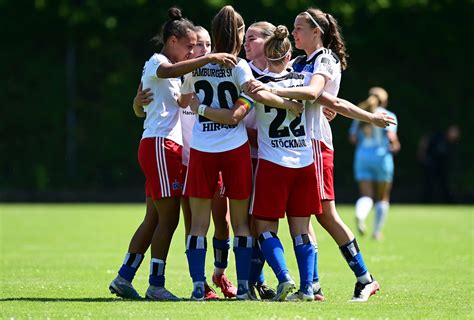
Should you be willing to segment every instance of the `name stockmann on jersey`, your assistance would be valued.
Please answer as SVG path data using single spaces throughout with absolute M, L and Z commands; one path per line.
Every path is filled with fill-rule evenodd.
M 271 143 L 272 148 L 300 148 L 309 146 L 309 145 L 305 139 L 292 139 L 288 140 L 280 139 L 273 139 L 272 138 Z
M 192 76 L 195 77 L 201 76 L 204 77 L 216 77 L 220 78 L 225 77 L 231 77 L 232 75 L 232 69 L 228 69 L 226 68 L 222 69 L 204 68 L 200 68 L 198 69 L 197 69 L 192 72 Z

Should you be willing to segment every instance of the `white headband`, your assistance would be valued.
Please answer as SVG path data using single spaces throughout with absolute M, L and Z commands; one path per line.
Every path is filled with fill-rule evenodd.
M 292 50 L 291 47 L 285 54 L 278 58 L 273 58 L 265 57 L 267 60 L 272 61 L 278 61 L 284 58 L 290 54 Z
M 322 34 L 324 34 L 324 32 L 322 28 L 312 16 L 309 12 L 305 11 L 304 13 L 307 15 L 316 26 L 317 27 L 319 28 Z

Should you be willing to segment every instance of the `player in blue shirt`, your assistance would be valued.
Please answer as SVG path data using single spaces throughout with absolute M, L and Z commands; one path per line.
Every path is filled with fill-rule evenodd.
M 350 129 L 350 140 L 356 147 L 354 159 L 354 171 L 355 179 L 359 184 L 359 188 L 361 196 L 356 203 L 356 216 L 358 231 L 363 235 L 366 230 L 365 221 L 375 202 L 375 218 L 373 234 L 374 239 L 378 240 L 382 240 L 382 230 L 389 208 L 389 201 L 392 184 L 394 169 L 393 154 L 400 150 L 400 144 L 397 134 L 397 125 L 391 125 L 385 128 L 381 128 L 355 120 Z M 398 124 L 395 114 L 385 109 L 388 99 L 388 93 L 382 88 L 378 87 L 374 87 L 369 90 L 369 96 L 365 101 L 361 102 L 359 106 L 364 109 L 371 112 L 385 112 L 389 116 L 393 117 Z

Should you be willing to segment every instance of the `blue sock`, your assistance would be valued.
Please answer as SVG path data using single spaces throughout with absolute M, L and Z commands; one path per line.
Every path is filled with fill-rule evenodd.
M 123 264 L 118 272 L 119 275 L 125 279 L 131 282 L 134 278 L 139 267 L 144 258 L 144 254 L 134 253 L 129 253 L 131 252 L 127 253 L 125 258 Z
M 150 263 L 150 267 L 149 284 L 153 286 L 160 287 L 164 287 L 165 281 L 165 275 L 164 277 L 165 269 L 165 263 L 162 259 L 152 258 Z
M 340 247 L 340 250 L 356 277 L 360 277 L 367 273 L 368 271 L 363 259 L 362 255 L 359 249 L 356 239 L 354 238 L 353 240 L 346 244 Z
M 300 290 L 303 291 L 307 287 L 312 285 L 313 279 L 314 265 L 315 267 L 314 258 L 315 258 L 314 251 L 314 247 L 310 240 L 308 234 L 299 234 L 294 239 L 294 248 L 298 266 L 300 277 Z
M 264 280 L 263 269 L 265 259 L 261 250 L 258 244 L 255 244 L 252 251 L 252 255 L 250 268 L 249 279 L 249 286 L 254 286 L 258 284 L 260 285 L 264 283 L 265 279 Z
M 267 262 L 273 270 L 280 283 L 290 280 L 289 274 L 284 255 L 283 247 L 279 239 L 275 233 L 271 232 L 263 232 L 259 237 L 259 241 L 261 249 L 265 258 Z
M 194 283 L 195 282 L 205 282 L 205 260 L 207 248 L 207 242 L 206 237 L 202 236 L 198 236 L 188 235 L 186 247 L 186 254 L 187 256 L 190 275 Z
M 314 260 L 313 277 L 313 282 L 315 283 L 319 282 L 318 262 L 318 247 L 317 243 L 315 243 L 313 244 L 315 253 Z
M 252 253 L 253 244 L 254 240 L 251 236 L 235 236 L 233 245 L 235 257 L 236 265 L 236 271 L 238 283 L 238 290 L 237 294 L 242 294 L 248 291 L 248 282 L 249 278 L 250 264 Z
M 218 268 L 224 269 L 227 268 L 228 264 L 228 257 L 230 246 L 230 240 L 228 239 L 224 240 L 220 240 L 214 237 L 213 239 L 214 261 L 214 266 Z

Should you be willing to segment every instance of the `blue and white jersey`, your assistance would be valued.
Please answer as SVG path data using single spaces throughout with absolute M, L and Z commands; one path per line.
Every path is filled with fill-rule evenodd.
M 309 57 L 305 56 L 300 56 L 295 59 L 292 64 L 292 68 L 296 72 L 304 74 L 308 76 L 319 74 L 325 77 L 326 83 L 323 91 L 327 92 L 337 97 L 340 86 L 341 76 L 341 66 L 340 61 L 336 54 L 329 49 L 321 48 L 312 53 Z M 305 111 L 307 115 L 307 126 L 310 131 L 311 137 L 313 139 L 322 141 L 329 149 L 333 150 L 332 134 L 329 122 L 324 115 L 322 107 L 317 101 L 307 101 L 305 104 Z
M 367 123 L 362 123 L 358 120 L 354 120 L 350 128 L 349 133 L 352 135 L 356 135 L 357 140 L 356 151 L 356 156 L 367 158 L 375 156 L 381 157 L 387 154 L 391 154 L 390 149 L 390 142 L 387 136 L 387 131 L 397 132 L 397 125 L 391 125 L 385 128 L 381 128 Z M 393 117 L 398 124 L 397 119 L 395 114 L 379 106 L 374 112 L 385 112 L 389 116 Z

